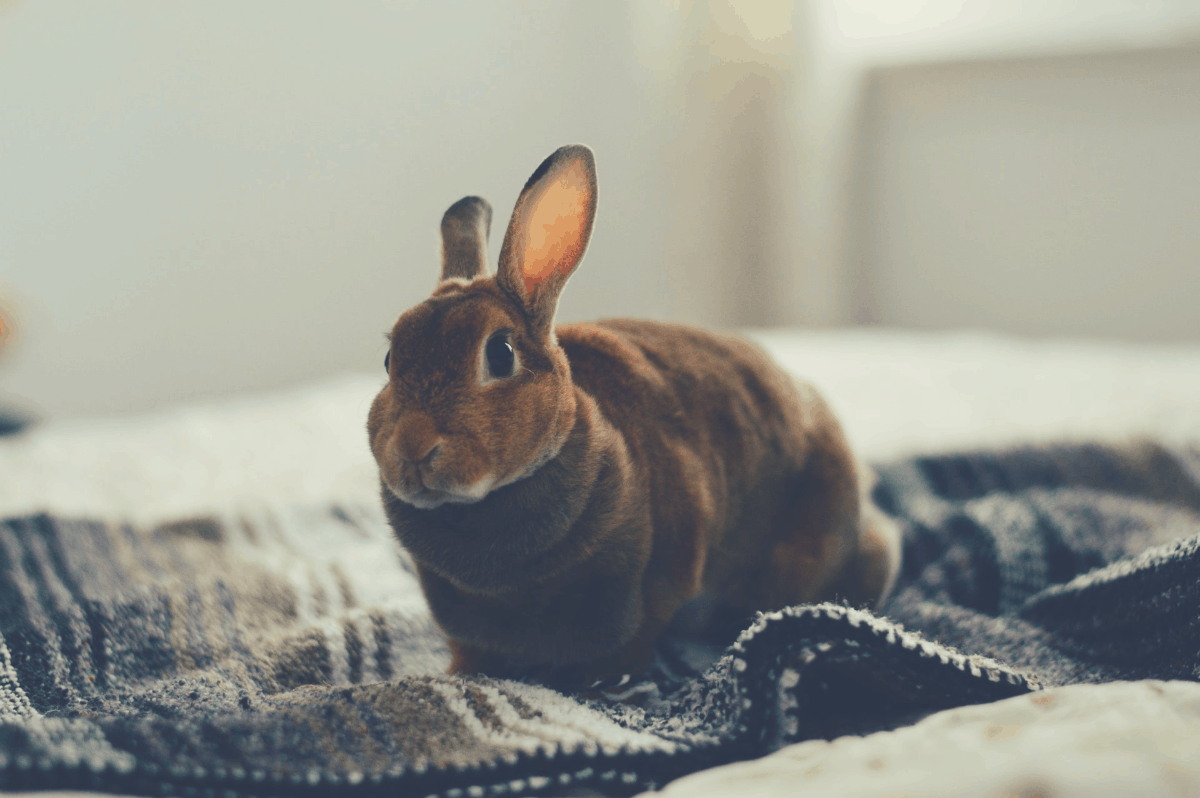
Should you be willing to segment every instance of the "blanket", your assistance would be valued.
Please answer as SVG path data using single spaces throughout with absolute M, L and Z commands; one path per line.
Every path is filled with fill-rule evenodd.
M 875 499 L 904 529 L 903 571 L 892 598 L 876 613 L 831 602 L 760 614 L 733 639 L 721 639 L 720 625 L 680 624 L 661 643 L 653 669 L 585 695 L 564 694 L 532 681 L 444 676 L 450 655 L 422 600 L 409 557 L 396 546 L 378 507 L 248 507 L 146 527 L 106 520 L 34 515 L 0 521 L 0 789 L 84 789 L 132 794 L 480 796 L 577 793 L 632 794 L 713 765 L 757 757 L 795 741 L 898 728 L 945 708 L 990 702 L 1053 685 L 1135 679 L 1200 679 L 1200 451 L 1143 442 L 1124 445 L 1061 445 L 914 458 L 879 465 Z

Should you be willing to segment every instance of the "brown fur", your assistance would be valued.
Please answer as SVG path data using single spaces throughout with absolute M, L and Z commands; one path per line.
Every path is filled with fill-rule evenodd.
M 596 190 L 592 154 L 584 147 L 565 147 L 543 162 L 522 192 L 505 238 L 497 276 L 482 277 L 489 208 L 475 197 L 455 204 L 442 224 L 455 238 L 444 247 L 443 280 L 430 299 L 402 315 L 392 331 L 390 381 L 375 400 L 368 421 L 371 448 L 380 466 L 385 510 L 402 544 L 412 553 L 433 615 L 451 639 L 454 673 L 486 672 L 502 660 L 579 668 L 585 681 L 633 671 L 647 664 L 655 640 L 682 604 L 704 590 L 747 612 L 837 597 L 862 605 L 881 601 L 899 566 L 896 529 L 869 501 L 839 425 L 812 387 L 795 384 L 748 342 L 683 326 L 624 320 L 552 327 L 556 297 L 584 253 L 594 217 Z M 490 377 L 483 348 L 499 330 L 516 351 L 517 368 L 511 377 Z

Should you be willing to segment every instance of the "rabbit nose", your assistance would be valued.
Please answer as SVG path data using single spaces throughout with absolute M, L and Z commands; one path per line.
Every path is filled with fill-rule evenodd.
M 429 465 L 437 454 L 442 443 L 439 441 L 434 443 L 424 455 L 408 461 L 416 465 Z
M 438 453 L 443 441 L 432 419 L 425 414 L 411 413 L 401 417 L 397 425 L 396 454 L 401 460 L 416 464 L 428 464 Z

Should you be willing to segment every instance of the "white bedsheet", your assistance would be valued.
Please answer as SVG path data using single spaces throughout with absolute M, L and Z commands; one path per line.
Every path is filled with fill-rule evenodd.
M 981 334 L 933 334 L 870 330 L 856 331 L 751 333 L 788 369 L 812 382 L 830 399 L 861 459 L 869 461 L 972 446 L 1068 439 L 1118 438 L 1142 433 L 1171 441 L 1200 441 L 1200 346 L 1143 346 L 1090 342 L 1034 342 Z M 1200 684 L 1137 684 L 1068 687 L 1048 692 L 1055 704 L 1040 707 L 1027 697 L 935 715 L 914 727 L 862 738 L 800 744 L 763 760 L 697 774 L 670 787 L 671 796 L 820 794 L 859 795 L 1200 795 Z M 371 399 L 385 379 L 381 373 L 345 377 L 279 393 L 201 402 L 134 418 L 48 423 L 18 438 L 0 439 L 0 513 L 52 512 L 116 515 L 143 522 L 232 504 L 286 501 L 376 501 L 377 477 L 366 443 L 365 418 Z
M 931 715 L 913 726 L 862 737 L 844 737 L 833 741 L 815 740 L 793 745 L 761 759 L 703 771 L 671 783 L 663 792 L 665 798 L 832 796 L 839 798 L 1077 798 L 1196 796 L 1200 790 L 1200 684 L 1148 680 L 1097 685 L 1073 685 L 984 705 L 961 707 Z
M 752 333 L 786 368 L 818 385 L 839 415 L 859 456 L 867 461 L 975 445 L 1071 438 L 1115 437 L 1143 433 L 1169 439 L 1200 439 L 1200 346 L 1142 346 L 1078 342 L 1034 342 L 981 334 L 940 334 L 867 330 L 818 332 L 764 331 Z M 240 501 L 376 499 L 376 471 L 366 444 L 365 419 L 371 399 L 385 380 L 380 374 L 350 375 L 287 391 L 188 404 L 139 417 L 47 423 L 24 436 L 0 440 L 0 514 L 46 509 L 62 512 L 122 514 L 141 520 Z
M 817 332 L 779 331 L 751 332 L 787 369 L 818 385 L 838 413 L 859 456 L 869 461 L 922 452 L 1033 440 L 1111 438 L 1141 433 L 1168 439 L 1200 439 L 1200 345 L 1175 347 L 1081 342 L 1033 342 L 998 336 L 865 330 Z M 353 374 L 297 389 L 188 404 L 133 418 L 50 422 L 19 438 L 0 439 L 0 512 L 7 514 L 41 509 L 148 517 L 177 514 L 241 500 L 377 499 L 376 469 L 366 445 L 366 411 L 385 377 L 379 374 Z

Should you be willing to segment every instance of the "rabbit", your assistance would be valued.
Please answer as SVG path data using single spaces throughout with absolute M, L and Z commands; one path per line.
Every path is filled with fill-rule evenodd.
M 900 565 L 898 528 L 868 499 L 869 486 L 828 406 L 812 387 L 787 376 L 746 340 L 682 325 L 623 319 L 554 326 L 558 296 L 586 253 L 596 211 L 597 187 L 593 153 L 584 145 L 560 147 L 539 166 L 521 191 L 502 243 L 497 273 L 488 277 L 486 245 L 492 208 L 476 196 L 451 205 L 442 220 L 443 260 L 440 280 L 430 298 L 402 314 L 393 327 L 384 364 L 389 378 L 369 409 L 369 445 L 379 468 L 384 509 L 400 543 L 410 554 L 434 618 L 449 639 L 451 674 L 497 674 L 514 664 L 568 673 L 582 685 L 640 672 L 652 662 L 655 642 L 682 604 L 703 591 L 746 614 L 828 599 L 878 606 L 887 595 Z

